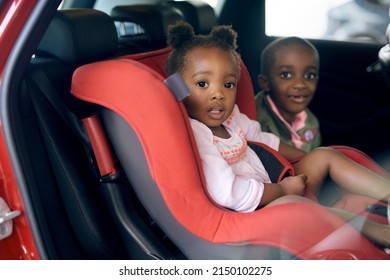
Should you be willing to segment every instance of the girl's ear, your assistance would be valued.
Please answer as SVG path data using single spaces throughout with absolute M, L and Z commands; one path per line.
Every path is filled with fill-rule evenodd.
M 269 91 L 269 82 L 267 77 L 261 74 L 257 77 L 258 84 L 261 89 L 266 92 Z

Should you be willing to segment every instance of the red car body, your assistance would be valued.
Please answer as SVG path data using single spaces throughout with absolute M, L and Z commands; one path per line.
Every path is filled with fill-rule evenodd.
M 4 198 L 8 204 L 10 209 L 17 209 L 21 211 L 21 215 L 13 221 L 14 225 L 14 232 L 10 237 L 6 238 L 0 242 L 0 259 L 38 259 L 40 258 L 36 248 L 34 240 L 24 208 L 22 199 L 17 187 L 18 185 L 15 178 L 13 168 L 9 158 L 9 151 L 4 137 L 3 130 L 1 130 L 0 149 L 0 173 L 1 180 L 0 185 L 0 197 Z M 17 41 L 38 2 L 39 1 L 20 0 L 7 0 L 1 2 L 0 17 L 1 28 L 0 39 L 0 84 L 4 87 L 3 78 L 7 64 L 14 49 L 16 41 Z

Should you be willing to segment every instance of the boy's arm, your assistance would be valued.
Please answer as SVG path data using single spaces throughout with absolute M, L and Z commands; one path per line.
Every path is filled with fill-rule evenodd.
M 283 155 L 287 160 L 292 161 L 305 155 L 307 153 L 293 146 L 287 144 L 282 141 L 280 141 L 279 148 L 279 153 Z

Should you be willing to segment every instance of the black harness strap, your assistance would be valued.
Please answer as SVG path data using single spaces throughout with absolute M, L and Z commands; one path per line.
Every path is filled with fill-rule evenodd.
M 269 147 L 261 143 L 253 142 L 248 142 L 249 147 L 254 150 L 257 155 L 260 159 L 270 177 L 272 183 L 276 183 L 281 181 L 284 178 L 288 176 L 294 175 L 294 170 L 291 164 L 281 155 L 276 151 L 274 151 Z

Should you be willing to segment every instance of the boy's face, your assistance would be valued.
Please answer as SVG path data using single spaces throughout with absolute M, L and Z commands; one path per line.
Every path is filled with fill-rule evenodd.
M 187 55 L 186 67 L 181 74 L 191 94 L 184 101 L 189 116 L 203 123 L 211 129 L 214 134 L 220 129 L 222 124 L 230 115 L 234 107 L 236 98 L 236 90 L 238 79 L 238 68 L 234 55 L 219 48 L 211 47 L 213 48 L 196 48 Z
M 312 100 L 316 90 L 318 79 L 318 58 L 312 50 L 306 46 L 296 45 L 292 45 L 279 48 L 274 55 L 274 62 L 270 69 L 268 77 L 259 76 L 259 83 L 263 90 L 269 91 L 271 97 L 275 103 L 283 117 L 290 123 L 296 114 L 304 110 Z

